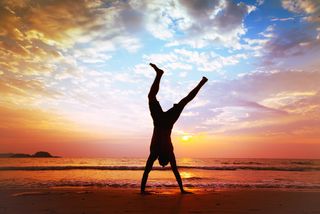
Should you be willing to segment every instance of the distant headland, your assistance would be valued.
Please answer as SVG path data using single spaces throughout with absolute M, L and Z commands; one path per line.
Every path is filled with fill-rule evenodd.
M 43 151 L 39 151 L 31 155 L 30 154 L 20 153 L 0 153 L 0 158 L 62 158 L 59 156 L 54 156 L 49 153 L 50 152 Z

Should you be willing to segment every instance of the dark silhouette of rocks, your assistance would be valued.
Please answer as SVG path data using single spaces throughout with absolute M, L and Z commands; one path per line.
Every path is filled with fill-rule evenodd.
M 33 157 L 53 157 L 49 152 L 41 151 L 37 152 L 36 153 L 31 156 Z
M 10 157 L 13 158 L 27 158 L 32 157 L 32 156 L 28 154 L 18 153 L 16 154 L 14 154 Z
M 8 158 L 14 155 L 13 153 L 0 153 L 0 158 Z
M 39 151 L 33 154 L 33 155 L 21 153 L 6 153 L 0 154 L 0 158 L 61 158 L 58 156 L 52 156 L 49 152 L 43 151 Z

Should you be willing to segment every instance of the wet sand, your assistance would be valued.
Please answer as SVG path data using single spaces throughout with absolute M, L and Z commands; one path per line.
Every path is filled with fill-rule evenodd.
M 284 214 L 307 213 L 313 214 L 320 213 L 320 192 L 315 191 L 297 190 L 288 190 L 284 191 L 277 189 L 230 189 L 205 191 L 193 190 L 194 194 L 182 195 L 175 189 L 154 189 L 150 195 L 140 195 L 138 189 L 104 188 L 52 188 L 48 189 L 0 189 L 0 213 L 5 214 L 28 213 L 64 213 L 68 214 L 77 213 L 144 213 L 216 213 L 263 213 L 267 214 L 274 213 Z

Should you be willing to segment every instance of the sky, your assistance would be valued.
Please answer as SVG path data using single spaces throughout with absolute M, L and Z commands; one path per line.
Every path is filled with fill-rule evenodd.
M 249 1 L 209 0 L 126 0 L 120 1 L 92 0 L 0 0 L 0 152 L 17 152 L 32 153 L 41 150 L 68 157 L 144 157 L 148 155 L 153 126 L 148 107 L 147 95 L 155 74 L 149 63 L 154 63 L 164 70 L 158 98 L 164 110 L 169 109 L 182 98 L 205 76 L 209 79 L 196 98 L 187 106 L 173 129 L 172 138 L 177 157 L 283 158 L 320 158 L 320 0 L 253 0 Z

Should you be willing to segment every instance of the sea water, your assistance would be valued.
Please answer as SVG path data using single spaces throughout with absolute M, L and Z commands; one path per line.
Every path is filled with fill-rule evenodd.
M 44 187 L 81 187 L 85 186 L 100 187 L 108 187 L 139 188 L 143 172 L 146 158 L 0 158 L 0 188 L 21 188 Z M 184 186 L 190 188 L 196 188 L 208 190 L 212 189 L 235 188 L 268 188 L 291 189 L 307 189 L 320 190 L 320 160 L 268 159 L 222 159 L 208 158 L 204 159 L 188 158 L 179 158 L 177 162 Z M 176 187 L 177 185 L 175 178 L 169 166 L 163 168 L 156 161 L 153 168 L 149 176 L 147 186 L 152 187 Z

